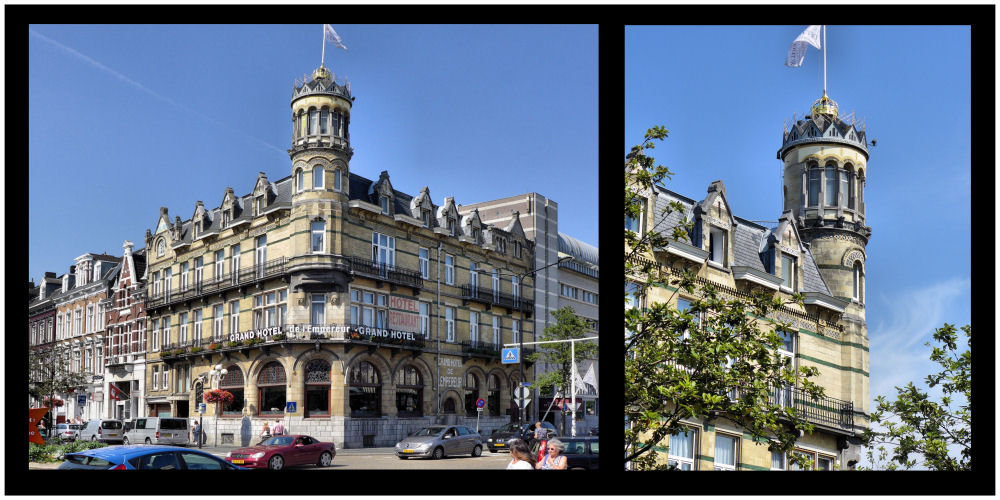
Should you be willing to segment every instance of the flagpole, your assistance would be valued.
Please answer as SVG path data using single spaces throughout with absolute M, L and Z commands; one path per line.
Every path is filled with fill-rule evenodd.
M 325 29 L 325 25 L 324 25 L 322 30 L 323 34 L 323 43 L 321 61 L 321 66 L 322 68 L 325 62 L 325 44 L 326 38 Z
M 826 29 L 826 25 L 823 25 L 823 41 L 822 45 L 823 47 L 824 69 L 824 80 L 823 89 L 824 95 L 826 95 L 827 87 L 827 81 L 826 74 L 827 70 L 826 57 L 827 48 Z

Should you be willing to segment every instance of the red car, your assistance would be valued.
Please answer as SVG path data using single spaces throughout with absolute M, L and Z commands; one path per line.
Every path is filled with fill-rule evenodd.
M 336 452 L 334 443 L 326 442 L 321 442 L 309 436 L 303 435 L 279 435 L 267 439 L 255 446 L 236 449 L 226 454 L 225 460 L 235 465 L 248 468 L 266 468 L 276 470 L 295 465 L 316 465 L 325 467 L 330 466 Z

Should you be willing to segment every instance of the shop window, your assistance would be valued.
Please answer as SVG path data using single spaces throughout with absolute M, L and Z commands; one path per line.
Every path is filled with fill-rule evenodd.
M 234 397 L 232 402 L 228 405 L 223 407 L 222 412 L 223 416 L 240 416 L 244 407 L 245 399 L 244 389 L 245 385 L 242 371 L 237 365 L 232 365 L 227 368 L 227 373 L 219 380 L 219 388 L 232 393 Z
M 403 366 L 396 374 L 395 380 L 396 388 L 396 402 L 397 416 L 402 418 L 423 416 L 423 383 L 422 378 L 417 368 L 411 365 Z
M 261 416 L 283 416 L 286 399 L 286 387 L 287 381 L 284 368 L 279 362 L 274 361 L 265 366 L 261 371 L 257 379 L 259 408 L 258 414 Z
M 319 359 L 311 360 L 306 366 L 305 393 L 305 417 L 328 417 L 330 414 L 330 388 L 331 384 L 330 365 L 325 360 Z
M 471 416 L 476 415 L 476 402 L 480 395 L 480 382 L 478 377 L 472 373 L 467 373 L 465 380 L 465 410 L 466 416 Z
M 350 371 L 350 392 L 349 401 L 352 418 L 376 418 L 381 416 L 381 382 L 377 371 L 371 363 L 362 361 Z

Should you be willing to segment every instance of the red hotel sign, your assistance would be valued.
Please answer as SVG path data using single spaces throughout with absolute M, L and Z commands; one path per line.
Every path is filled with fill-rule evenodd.
M 388 321 L 390 329 L 411 332 L 419 332 L 420 325 L 419 308 L 419 303 L 415 300 L 402 297 L 390 296 L 389 301 Z

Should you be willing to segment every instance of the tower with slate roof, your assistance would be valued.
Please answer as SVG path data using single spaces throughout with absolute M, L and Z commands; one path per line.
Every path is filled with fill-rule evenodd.
M 844 360 L 850 369 L 841 371 L 842 394 L 851 394 L 850 400 L 864 407 L 854 409 L 867 415 L 868 389 L 868 342 L 865 315 L 865 292 L 866 246 L 873 232 L 866 219 L 865 190 L 869 152 L 865 130 L 842 118 L 838 112 L 838 104 L 825 94 L 811 106 L 810 114 L 795 122 L 791 129 L 784 131 L 782 145 L 776 155 L 783 163 L 783 190 L 784 210 L 794 215 L 798 232 L 814 258 L 820 274 L 832 295 L 848 303 L 838 322 L 845 328 L 841 343 L 861 345 L 863 349 L 844 349 Z

